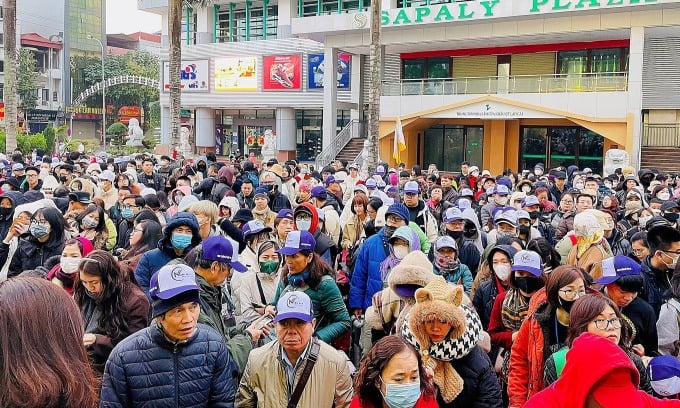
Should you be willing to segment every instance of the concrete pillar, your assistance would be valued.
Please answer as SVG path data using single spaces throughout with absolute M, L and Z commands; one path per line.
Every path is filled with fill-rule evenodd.
M 278 16 L 277 37 L 280 39 L 287 38 L 291 37 L 291 27 L 293 18 L 297 18 L 298 14 L 297 6 L 299 1 L 295 0 L 280 0 L 278 3 Z
M 632 117 L 632 146 L 626 146 L 626 150 L 630 152 L 631 165 L 635 168 L 639 168 L 641 156 L 642 132 L 642 115 L 641 111 L 642 103 L 642 75 L 644 63 L 643 57 L 644 43 L 644 27 L 631 27 L 630 32 L 630 46 L 629 61 L 628 84 L 628 112 Z
M 324 53 L 324 79 L 323 102 L 323 126 L 322 149 L 328 146 L 337 134 L 337 70 L 338 66 L 337 57 L 337 48 L 327 47 Z
M 351 73 L 351 80 L 350 84 L 351 90 L 351 102 L 356 105 L 350 110 L 350 118 L 353 120 L 359 120 L 361 115 L 362 103 L 361 97 L 362 91 L 362 82 L 364 77 L 364 73 L 362 70 L 362 60 L 361 55 L 357 54 L 352 55 L 350 71 Z
M 207 108 L 197 108 L 195 112 L 195 121 L 196 125 L 195 132 L 196 146 L 199 153 L 207 151 L 215 151 L 215 115 L 213 109 Z
M 214 7 L 211 3 L 208 7 L 195 7 L 193 12 L 197 14 L 196 41 L 197 44 L 205 44 L 212 43 L 213 39 L 214 18 Z
M 277 149 L 280 151 L 295 151 L 297 142 L 296 133 L 297 129 L 295 108 L 277 108 L 275 113 L 276 121 L 275 127 L 276 131 L 276 137 Z
M 170 141 L 170 111 L 169 106 L 161 106 L 161 144 L 169 145 Z

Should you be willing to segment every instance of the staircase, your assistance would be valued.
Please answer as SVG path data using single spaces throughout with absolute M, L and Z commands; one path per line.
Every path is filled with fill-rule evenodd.
M 680 173 L 680 148 L 676 147 L 659 147 L 643 146 L 641 153 L 641 164 L 640 168 L 653 168 L 662 173 Z
M 336 156 L 337 161 L 343 159 L 348 161 L 348 163 L 352 163 L 363 149 L 363 145 L 364 139 L 360 138 L 352 138 L 345 146 Z
M 316 158 L 316 166 L 320 169 L 329 164 L 339 156 L 347 146 L 351 144 L 353 146 L 356 142 L 357 138 L 361 137 L 361 123 L 357 120 L 351 120 L 336 136 L 322 151 Z M 349 160 L 353 160 L 362 148 L 358 150 L 354 150 L 354 155 L 348 154 Z M 362 145 L 364 139 L 360 139 L 358 143 Z

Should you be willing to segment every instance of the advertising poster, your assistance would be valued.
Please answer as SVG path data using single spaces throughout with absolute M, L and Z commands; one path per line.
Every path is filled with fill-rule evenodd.
M 263 56 L 263 90 L 301 90 L 302 62 L 302 56 L 298 54 L 296 55 L 285 55 Z
M 182 61 L 180 68 L 180 87 L 182 92 L 209 92 L 209 64 L 208 60 L 197 60 L 195 61 Z M 168 92 L 170 88 L 169 73 L 169 62 L 165 61 L 163 63 L 163 91 Z
M 325 72 L 324 54 L 310 54 L 308 57 L 308 76 L 309 80 L 308 89 L 323 89 L 323 84 Z M 336 77 L 337 81 L 337 88 L 340 89 L 346 90 L 350 89 L 350 77 L 351 55 L 346 53 L 338 53 L 338 64 Z
M 232 57 L 230 58 L 219 58 L 215 59 L 215 76 L 214 81 L 215 91 L 257 91 L 258 87 L 257 66 L 257 61 L 256 57 Z

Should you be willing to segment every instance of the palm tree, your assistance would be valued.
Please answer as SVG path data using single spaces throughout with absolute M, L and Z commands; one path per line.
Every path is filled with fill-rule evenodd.
M 371 15 L 370 38 L 369 60 L 370 68 L 370 79 L 368 119 L 368 138 L 369 142 L 368 161 L 368 167 L 372 172 L 377 166 L 379 156 L 378 152 L 379 134 L 380 100 L 382 81 L 382 49 L 380 36 L 381 34 L 381 5 L 380 0 L 371 0 Z
M 17 65 L 18 56 L 16 46 L 16 0 L 4 0 L 4 21 L 3 25 L 4 43 L 4 59 L 5 63 L 4 82 L 5 118 L 6 140 L 6 152 L 13 152 L 17 146 Z
M 168 22 L 169 44 L 169 82 L 170 88 L 169 92 L 170 106 L 170 147 L 173 148 L 179 146 L 180 124 L 181 92 L 180 84 L 181 56 L 181 21 L 183 5 L 187 7 L 205 7 L 213 1 L 211 0 L 169 0 L 168 5 Z

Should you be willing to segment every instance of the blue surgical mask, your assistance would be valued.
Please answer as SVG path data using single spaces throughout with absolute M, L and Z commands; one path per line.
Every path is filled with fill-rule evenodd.
M 311 227 L 312 221 L 310 220 L 305 220 L 299 219 L 295 221 L 297 228 L 300 231 L 309 231 Z
M 174 247 L 180 250 L 184 250 L 192 243 L 193 235 L 186 234 L 173 232 L 171 238 L 171 242 Z
M 121 216 L 126 219 L 129 219 L 133 217 L 134 215 L 133 211 L 129 208 L 123 208 L 121 211 Z
M 39 239 L 43 238 L 47 235 L 49 234 L 50 230 L 48 225 L 46 224 L 41 224 L 31 223 L 29 227 L 29 231 L 34 238 Z
M 383 399 L 389 408 L 413 408 L 420 397 L 421 393 L 419 380 L 413 383 L 401 384 L 389 384 L 384 382 L 380 376 L 381 380 L 385 386 L 385 394 L 383 394 Z

